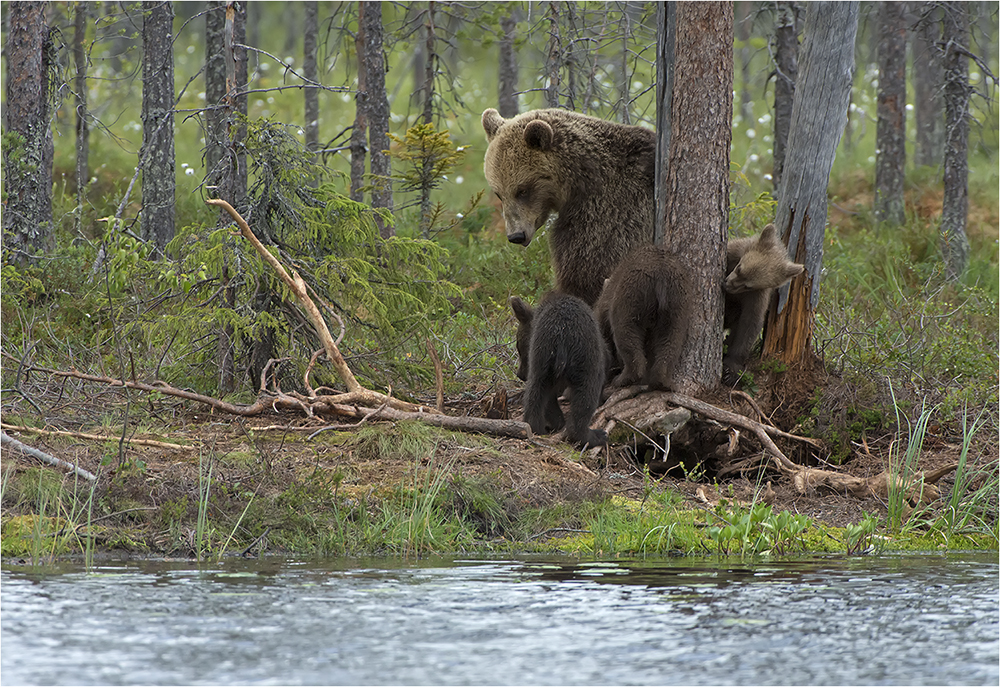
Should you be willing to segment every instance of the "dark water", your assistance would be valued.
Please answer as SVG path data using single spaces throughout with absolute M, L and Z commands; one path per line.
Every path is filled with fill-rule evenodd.
M 148 562 L 97 566 L 91 574 L 71 565 L 43 572 L 5 565 L 0 576 L 0 683 L 5 684 L 999 684 L 998 554 L 964 554 L 829 558 L 751 564 L 703 559 L 601 563 L 575 560 L 435 560 L 403 565 L 396 561 L 230 561 L 198 568 L 192 563 Z

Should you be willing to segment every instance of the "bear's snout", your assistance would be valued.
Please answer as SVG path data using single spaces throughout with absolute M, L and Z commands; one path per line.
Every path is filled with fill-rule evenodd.
M 507 235 L 508 241 L 515 244 L 522 245 L 528 245 L 530 239 L 529 239 L 524 231 L 519 231 L 514 233 Z

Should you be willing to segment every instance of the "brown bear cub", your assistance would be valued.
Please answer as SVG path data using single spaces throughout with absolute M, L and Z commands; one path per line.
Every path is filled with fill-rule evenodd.
M 566 425 L 566 441 L 582 445 L 599 446 L 607 444 L 607 434 L 602 430 L 590 429 L 589 424 L 599 403 L 606 375 L 606 350 L 593 313 L 588 305 L 574 296 L 557 292 L 548 292 L 534 310 L 517 296 L 511 297 L 509 303 L 519 323 L 516 342 L 520 361 L 517 376 L 527 383 L 524 395 L 524 420 L 537 435 L 557 431 Z M 558 402 L 558 397 L 567 387 L 570 393 L 570 411 L 567 423 Z
M 691 302 L 687 276 L 680 260 L 660 246 L 646 245 L 634 249 L 618 266 L 607 281 L 595 308 L 596 316 L 603 335 L 622 366 L 621 371 L 610 384 L 617 388 L 639 383 L 666 390 L 675 390 L 674 373 L 689 332 Z
M 774 224 L 768 224 L 759 236 L 730 240 L 727 245 L 727 268 L 724 327 L 730 331 L 725 341 L 727 348 L 723 361 L 723 376 L 725 381 L 731 384 L 736 382 L 749 357 L 751 350 L 762 330 L 766 314 L 772 295 L 776 289 L 803 271 L 803 265 L 794 263 L 788 259 L 786 246 L 779 240 Z
M 560 109 L 534 110 L 506 120 L 492 107 L 483 113 L 482 122 L 488 141 L 483 167 L 487 181 L 500 200 L 509 242 L 526 246 L 551 215 L 559 214 L 547 231 L 557 290 L 579 297 L 591 306 L 598 300 L 605 279 L 632 248 L 652 241 L 654 220 L 655 135 L 653 131 L 637 126 L 628 126 Z

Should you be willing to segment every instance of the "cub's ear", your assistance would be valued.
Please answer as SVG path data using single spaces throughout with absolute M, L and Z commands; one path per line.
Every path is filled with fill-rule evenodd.
M 760 235 L 759 241 L 762 243 L 775 243 L 778 241 L 777 236 L 776 229 L 773 223 L 766 225 L 765 227 Z
M 785 275 L 786 279 L 790 279 L 800 274 L 804 269 L 804 265 L 794 263 L 790 263 L 785 266 Z
M 508 303 L 518 321 L 523 324 L 528 324 L 532 321 L 533 313 L 531 306 L 530 306 L 517 296 L 511 296 L 508 301 Z
M 500 127 L 505 121 L 496 109 L 490 108 L 484 111 L 482 117 L 482 125 L 487 135 L 488 141 L 492 141 Z
M 550 125 L 545 121 L 536 119 L 527 124 L 524 131 L 524 139 L 529 148 L 545 151 L 551 149 L 554 138 L 554 133 Z

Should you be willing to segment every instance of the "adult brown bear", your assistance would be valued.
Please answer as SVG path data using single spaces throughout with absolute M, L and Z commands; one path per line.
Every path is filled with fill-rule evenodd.
M 642 127 L 623 125 L 559 109 L 536 110 L 505 120 L 494 108 L 483 112 L 482 122 L 488 141 L 484 165 L 486 179 L 502 203 L 508 241 L 527 246 L 538 230 L 554 212 L 559 214 L 548 230 L 557 290 L 579 297 L 592 307 L 601 293 L 605 279 L 632 248 L 653 241 L 655 133 Z

